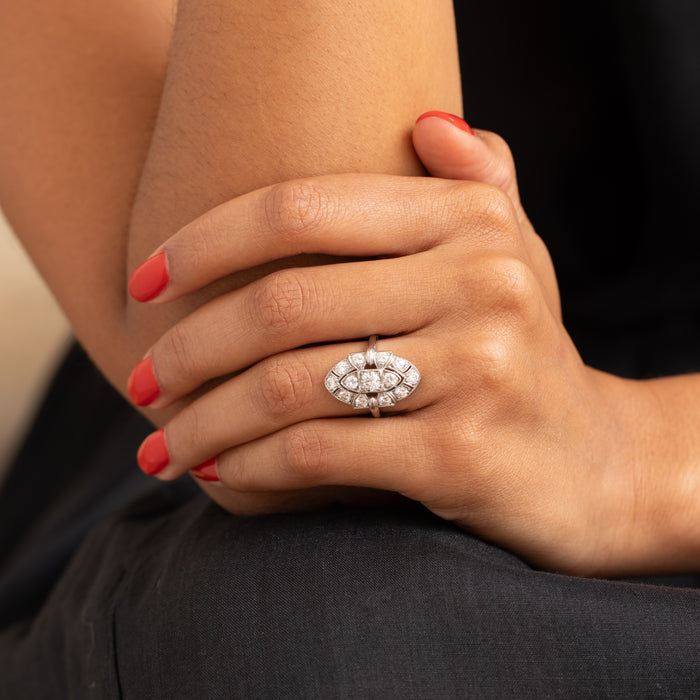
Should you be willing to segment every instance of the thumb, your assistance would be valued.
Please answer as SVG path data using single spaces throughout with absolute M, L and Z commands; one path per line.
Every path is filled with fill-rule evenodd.
M 443 178 L 478 181 L 498 187 L 506 192 L 515 204 L 519 204 L 519 199 L 514 162 L 508 145 L 502 138 L 494 133 L 480 130 L 475 133 L 464 120 L 454 115 L 438 111 L 430 111 L 419 116 L 413 131 L 413 145 L 423 164 L 432 176 Z
M 445 112 L 431 111 L 419 116 L 413 131 L 413 142 L 415 150 L 426 169 L 434 176 L 447 179 L 476 181 L 498 187 L 510 197 L 515 207 L 520 224 L 526 249 L 543 284 L 550 307 L 557 318 L 561 319 L 561 312 L 557 284 L 550 256 L 544 243 L 535 232 L 520 202 L 513 158 L 506 141 L 496 134 L 480 130 L 475 133 L 463 119 Z

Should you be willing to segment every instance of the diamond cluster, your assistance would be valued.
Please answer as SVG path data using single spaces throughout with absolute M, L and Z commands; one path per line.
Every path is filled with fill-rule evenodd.
M 326 376 L 325 385 L 328 391 L 337 399 L 358 409 L 367 409 L 370 404 L 370 397 L 376 397 L 378 407 L 389 407 L 410 395 L 420 383 L 420 372 L 407 360 L 397 356 L 390 351 L 378 352 L 371 350 L 367 352 L 353 353 L 335 365 Z

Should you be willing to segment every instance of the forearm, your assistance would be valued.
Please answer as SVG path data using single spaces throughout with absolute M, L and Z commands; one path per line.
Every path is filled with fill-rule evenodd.
M 351 171 L 414 174 L 422 171 L 410 145 L 410 129 L 418 113 L 436 106 L 458 112 L 461 100 L 451 3 L 445 0 L 424 0 L 406 6 L 397 1 L 338 3 L 311 0 L 291 3 L 218 0 L 206 3 L 181 1 L 162 103 L 130 226 L 127 271 L 131 270 L 177 229 L 216 204 L 263 185 L 314 174 Z M 264 271 L 255 270 L 228 278 L 225 284 L 163 307 L 131 303 L 126 316 L 131 352 L 109 370 L 124 381 L 131 366 L 161 333 L 211 295 L 241 285 Z

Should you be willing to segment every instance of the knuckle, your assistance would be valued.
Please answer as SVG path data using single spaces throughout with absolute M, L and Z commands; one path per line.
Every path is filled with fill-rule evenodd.
M 197 366 L 196 337 L 191 332 L 186 322 L 181 322 L 170 328 L 159 342 L 156 350 L 159 372 L 159 377 L 163 378 L 170 383 L 178 383 L 178 380 L 182 380 L 196 375 Z
M 491 258 L 482 274 L 482 298 L 487 309 L 491 312 L 495 312 L 499 317 L 506 315 L 510 317 L 512 322 L 520 321 L 529 324 L 536 322 L 541 308 L 541 297 L 539 283 L 534 273 L 526 263 L 519 259 L 511 257 Z
M 512 202 L 506 193 L 498 187 L 487 185 L 480 185 L 475 194 L 478 200 L 479 210 L 484 221 L 488 223 L 492 229 L 499 231 L 511 229 L 516 222 L 516 218 L 514 208 Z
M 492 336 L 486 341 L 481 342 L 475 354 L 475 358 L 480 368 L 480 376 L 493 379 L 493 383 L 501 383 L 501 379 L 505 378 L 509 375 L 514 364 L 513 361 L 515 354 L 513 344 L 509 339 L 501 336 Z
M 334 205 L 333 199 L 328 191 L 316 180 L 307 179 L 281 183 L 272 187 L 267 194 L 264 204 L 265 210 L 265 220 L 268 226 L 276 235 L 296 238 L 304 234 L 308 234 L 323 227 L 333 217 Z
M 171 457 L 175 463 L 185 461 L 189 462 L 189 455 L 200 454 L 202 448 L 210 444 L 209 422 L 202 417 L 198 406 L 196 402 L 187 406 L 174 417 L 168 427 L 168 446 Z
M 532 377 L 525 374 L 527 366 L 522 364 L 522 351 L 519 345 L 510 334 L 489 334 L 488 338 L 484 339 L 473 348 L 469 363 L 474 382 L 481 395 L 488 398 L 480 407 L 480 420 L 485 421 L 484 425 L 491 425 L 493 419 L 500 420 L 502 410 L 512 417 L 512 412 L 521 407 L 522 399 L 527 392 Z M 472 427 L 479 428 L 479 421 Z
M 182 261 L 186 264 L 179 267 L 198 269 L 211 264 L 212 252 L 212 239 L 216 232 L 205 217 L 200 217 L 190 223 L 178 234 L 167 243 L 167 248 L 171 261 Z
M 308 369 L 303 363 L 286 361 L 281 358 L 272 358 L 261 369 L 261 377 L 258 392 L 258 397 L 262 404 L 262 408 L 265 414 L 275 416 L 289 416 L 298 414 L 310 400 L 310 394 L 313 389 L 313 380 Z
M 221 476 L 222 483 L 227 487 L 238 493 L 250 493 L 259 491 L 260 487 L 258 475 L 258 470 L 244 457 L 238 454 L 234 459 L 226 454 L 219 456 L 219 472 Z
M 467 182 L 451 183 L 445 191 L 442 204 L 443 220 L 448 221 L 453 228 L 477 237 L 481 242 L 497 246 L 512 246 L 519 236 L 517 214 L 511 200 L 505 192 L 496 186 L 481 183 Z
M 282 451 L 281 460 L 290 474 L 299 481 L 313 483 L 323 478 L 327 471 L 327 453 L 320 434 L 316 429 L 303 424 L 289 429 L 284 435 L 281 446 Z
M 263 328 L 276 334 L 285 334 L 292 328 L 300 325 L 314 291 L 302 272 L 298 270 L 286 269 L 271 274 L 259 282 L 254 288 L 252 295 L 253 315 Z

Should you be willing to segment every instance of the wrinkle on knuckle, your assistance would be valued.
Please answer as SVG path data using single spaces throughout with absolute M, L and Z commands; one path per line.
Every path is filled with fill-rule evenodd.
M 281 445 L 282 453 L 282 461 L 290 475 L 301 483 L 315 483 L 321 481 L 327 472 L 327 453 L 320 435 L 316 429 L 303 425 L 287 430 Z
M 267 193 L 264 206 L 266 224 L 275 235 L 294 239 L 298 239 L 321 229 L 332 219 L 335 208 L 333 198 L 327 189 L 316 180 L 306 179 L 282 183 L 274 186 Z
M 258 491 L 260 487 L 256 474 L 257 471 L 251 461 L 240 454 L 233 456 L 224 455 L 221 459 L 220 471 L 222 483 L 227 487 L 237 492 L 244 493 L 250 493 Z
M 513 203 L 505 192 L 499 188 L 491 185 L 480 184 L 474 188 L 471 201 L 473 222 L 478 228 L 482 237 L 493 245 L 501 247 L 511 247 L 519 243 L 519 232 L 517 216 Z
M 261 378 L 258 393 L 265 414 L 277 417 L 296 415 L 302 409 L 309 399 L 309 393 L 313 386 L 313 380 L 307 367 L 300 362 L 291 363 L 280 358 L 273 358 L 261 370 Z
M 203 218 L 198 218 L 187 225 L 186 229 L 182 230 L 180 235 L 173 238 L 167 246 L 168 252 L 174 261 L 185 260 L 187 266 L 195 270 L 211 264 L 212 250 L 212 237 L 216 235 L 210 223 Z
M 189 452 L 198 452 L 200 446 L 208 445 L 209 437 L 207 428 L 208 422 L 203 420 L 196 402 L 185 407 L 171 422 L 168 427 L 168 443 L 171 456 L 175 462 L 182 458 L 183 447 Z
M 475 212 L 478 208 L 475 198 L 476 190 L 472 182 L 449 182 L 441 196 L 433 198 L 433 213 L 440 213 L 444 219 L 451 222 L 459 229 L 468 228 L 472 222 Z
M 513 204 L 507 194 L 499 188 L 494 186 L 483 186 L 480 190 L 479 196 L 483 215 L 486 216 L 494 228 L 505 228 L 513 224 L 514 218 Z
M 302 272 L 290 269 L 286 269 L 273 273 L 264 279 L 256 286 L 252 297 L 253 313 L 254 317 L 266 331 L 282 335 L 300 324 L 304 314 L 314 293 L 306 281 Z
M 157 357 L 159 378 L 165 375 L 169 378 L 169 383 L 177 383 L 182 380 L 196 375 L 196 352 L 192 351 L 197 345 L 193 340 L 186 322 L 180 322 L 167 331 L 159 343 L 157 349 Z

